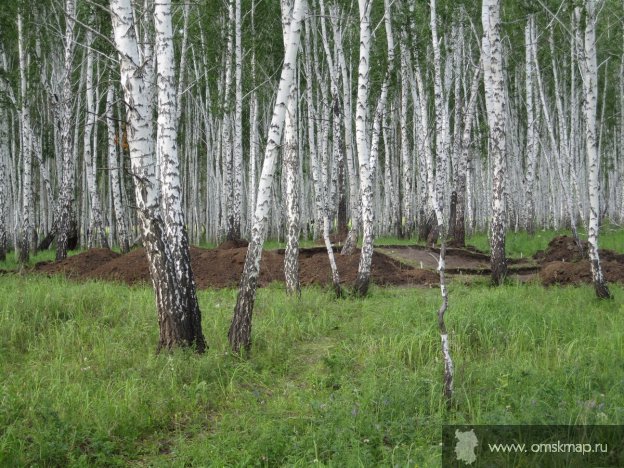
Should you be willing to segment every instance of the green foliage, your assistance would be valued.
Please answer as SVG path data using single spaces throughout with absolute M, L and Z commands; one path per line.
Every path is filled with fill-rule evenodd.
M 624 423 L 624 345 L 621 331 L 624 327 L 623 288 L 613 285 L 614 301 L 597 301 L 590 287 L 545 289 L 536 284 L 511 284 L 494 289 L 478 282 L 469 287 L 452 283 L 447 321 L 456 368 L 456 409 L 447 413 L 441 393 L 442 364 L 435 312 L 440 302 L 438 289 L 375 288 L 367 299 L 335 300 L 330 292 L 317 288 L 303 289 L 301 301 L 287 297 L 280 285 L 259 290 L 254 316 L 253 356 L 245 362 L 230 355 L 226 335 L 236 298 L 236 290 L 200 291 L 204 332 L 211 348 L 202 357 L 184 351 L 155 355 L 158 332 L 151 289 L 96 282 L 76 283 L 57 277 L 2 275 L 0 279 L 0 372 L 7 377 L 0 385 L 0 465 L 79 466 L 184 466 L 188 465 L 239 466 L 434 466 L 440 463 L 440 427 L 444 422 L 477 424 Z

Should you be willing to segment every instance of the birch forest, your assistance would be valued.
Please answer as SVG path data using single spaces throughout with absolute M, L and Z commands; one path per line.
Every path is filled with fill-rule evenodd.
M 199 355 L 230 354 L 251 363 L 281 338 L 268 334 L 267 302 L 278 295 L 289 310 L 376 307 L 380 316 L 405 307 L 403 334 L 429 329 L 431 356 L 414 364 L 406 351 L 396 352 L 412 369 L 431 361 L 433 398 L 439 398 L 440 415 L 465 408 L 469 386 L 467 340 L 483 339 L 464 310 L 480 314 L 482 306 L 464 302 L 473 290 L 505 318 L 517 288 L 534 288 L 545 297 L 574 294 L 601 310 L 620 310 L 624 267 L 624 0 L 484 0 L 477 2 L 429 0 L 3 0 L 0 12 L 0 263 L 0 281 L 63 273 L 69 278 L 149 285 L 154 334 L 146 342 L 165 355 L 189 347 Z M 301 466 L 320 461 L 331 466 L 383 466 L 388 458 L 341 459 L 322 451 L 301 460 Z M 299 466 L 287 449 L 275 458 L 223 459 L 217 465 Z M 382 298 L 403 286 L 414 299 L 401 306 Z M 379 445 L 397 449 L 400 437 L 382 434 Z M 572 413 L 556 415 L 541 424 L 574 421 Z M 407 467 L 430 462 L 399 455 Z M 203 290 L 230 292 L 205 299 Z M 320 286 L 323 307 L 312 296 Z M 346 382 L 325 384 L 337 392 Z M 409 318 L 417 309 L 422 322 Z

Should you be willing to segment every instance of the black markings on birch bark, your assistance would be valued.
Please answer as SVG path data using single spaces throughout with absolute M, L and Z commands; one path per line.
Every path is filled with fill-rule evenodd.
M 503 66 L 502 44 L 500 34 L 500 0 L 483 0 L 482 7 L 482 21 L 484 34 L 482 44 L 482 57 L 486 104 L 489 130 L 489 156 L 492 163 L 492 215 L 490 223 L 490 238 L 492 282 L 497 285 L 501 285 L 507 274 L 507 267 L 505 253 L 505 202 L 504 198 L 506 141 L 505 116 L 506 109 Z
M 164 0 L 155 5 L 153 18 L 155 27 L 156 41 L 158 100 L 158 120 L 156 146 L 153 141 L 153 129 L 149 111 L 151 107 L 149 86 L 137 70 L 139 59 L 139 49 L 133 26 L 132 8 L 129 0 L 110 0 L 115 43 L 120 57 L 121 80 L 126 100 L 129 104 L 127 118 L 128 142 L 138 215 L 141 226 L 143 244 L 145 248 L 156 298 L 160 330 L 159 350 L 191 345 L 197 352 L 204 352 L 206 345 L 201 328 L 201 320 L 190 263 L 189 247 L 181 205 L 181 193 L 176 141 L 177 137 L 173 50 L 170 1 Z M 163 165 L 159 172 L 156 168 L 157 159 Z
M 284 269 L 286 290 L 289 294 L 300 296 L 301 292 L 299 277 L 299 248 L 300 226 L 300 213 L 299 194 L 300 190 L 299 167 L 299 151 L 297 137 L 297 129 L 296 125 L 298 121 L 297 109 L 298 95 L 297 78 L 295 75 L 290 87 L 286 109 L 285 122 L 285 130 L 283 152 L 283 164 L 285 172 L 286 236 L 286 246 L 284 260 Z M 283 43 L 287 48 L 288 35 L 290 28 L 290 19 L 292 15 L 292 0 L 282 0 Z
M 234 353 L 249 352 L 251 348 L 251 324 L 263 245 L 265 240 L 272 199 L 272 192 L 277 156 L 277 151 L 281 141 L 288 98 L 294 78 L 297 57 L 300 41 L 300 29 L 306 10 L 305 2 L 301 0 L 294 0 L 293 11 L 286 44 L 284 61 L 267 140 L 265 155 L 258 191 L 252 231 L 239 288 L 234 314 L 228 335 L 230 345 Z
M 75 0 L 65 0 L 65 13 L 64 64 L 61 98 L 61 129 L 62 151 L 62 176 L 59 194 L 59 212 L 56 257 L 57 260 L 62 260 L 67 256 L 68 240 L 72 229 L 73 213 L 72 206 L 74 201 L 75 171 L 75 154 L 73 145 L 72 124 L 72 83 L 71 78 L 75 46 L 74 35 L 76 8 Z
M 595 291 L 598 298 L 612 298 L 605 281 L 601 265 L 598 245 L 601 216 L 600 203 L 600 159 L 598 149 L 596 116 L 597 117 L 598 76 L 597 71 L 596 28 L 596 2 L 592 0 L 585 0 L 585 28 L 583 36 L 583 43 L 581 63 L 581 68 L 583 75 L 584 106 L 585 122 L 585 140 L 588 170 L 589 208 L 588 240 L 589 246 L 589 254 Z

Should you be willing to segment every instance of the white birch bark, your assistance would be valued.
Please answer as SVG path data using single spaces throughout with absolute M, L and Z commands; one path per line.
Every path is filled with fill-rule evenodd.
M 414 219 L 412 203 L 412 159 L 408 134 L 408 101 L 410 85 L 409 80 L 408 53 L 406 41 L 407 37 L 403 37 L 403 40 L 400 45 L 401 69 L 401 74 L 400 122 L 401 142 L 401 198 L 402 216 L 405 221 L 401 220 L 401 237 L 406 238 L 410 238 L 414 229 Z
M 448 107 L 444 89 L 442 83 L 442 61 L 440 49 L 440 41 L 437 30 L 436 0 L 430 0 L 430 25 L 432 36 L 432 46 L 434 61 L 434 89 L 436 152 L 436 191 L 442 210 L 446 213 L 446 190 L 448 174 L 447 171 L 447 166 L 449 159 L 449 146 L 450 140 Z M 447 77 L 451 73 L 445 73 Z
M 533 188 L 537 163 L 538 146 L 537 135 L 539 112 L 534 111 L 534 98 L 533 94 L 534 88 L 533 79 L 535 59 L 533 55 L 535 35 L 534 30 L 535 19 L 534 15 L 530 15 L 525 28 L 525 96 L 527 116 L 526 149 L 525 201 L 526 200 L 524 217 L 526 230 L 533 235 L 535 231 L 535 206 Z
M 393 38 L 390 5 L 388 0 L 384 0 L 385 21 L 388 56 L 388 68 L 385 75 L 375 113 L 370 147 L 368 146 L 366 121 L 368 108 L 368 98 L 371 37 L 370 24 L 371 2 L 364 0 L 359 0 L 360 18 L 360 59 L 358 71 L 358 98 L 356 116 L 356 138 L 360 168 L 363 239 L 355 287 L 356 294 L 363 297 L 368 292 L 373 252 L 375 212 L 374 199 L 375 190 L 374 184 L 381 129 L 389 88 L 389 81 L 394 67 L 394 43 Z
M 107 88 L 106 111 L 107 136 L 108 144 L 108 168 L 110 175 L 110 188 L 115 220 L 116 232 L 119 246 L 122 252 L 126 253 L 130 251 L 130 241 L 124 211 L 122 204 L 120 182 L 120 166 L 117 149 L 116 134 L 113 109 L 114 101 L 114 88 L 111 82 Z M 111 224 L 112 222 L 112 212 L 111 215 Z
M 313 74 L 313 55 L 310 37 L 311 23 L 312 19 L 308 19 L 305 28 L 304 44 L 305 46 L 304 69 L 306 77 L 307 122 L 307 129 L 310 164 L 310 169 L 312 177 L 314 193 L 314 237 L 317 238 L 319 234 L 322 234 L 322 225 L 321 227 L 323 209 L 322 196 L 322 189 L 320 185 L 320 176 L 316 138 L 316 131 L 317 125 L 315 121 L 316 111 L 312 84 L 315 82 Z
M 351 255 L 355 250 L 359 230 L 360 218 L 360 213 L 358 177 L 353 149 L 353 121 L 351 99 L 351 82 L 348 71 L 343 46 L 343 41 L 342 26 L 338 23 L 339 10 L 336 8 L 332 10 L 331 21 L 336 49 L 336 58 L 340 71 L 343 90 L 343 108 L 342 112 L 344 121 L 344 144 L 348 175 L 349 185 L 349 199 L 351 223 L 350 229 L 342 249 L 341 254 L 346 255 Z
M 20 150 L 22 174 L 21 181 L 21 197 L 22 201 L 21 212 L 21 231 L 18 237 L 19 255 L 20 264 L 27 264 L 30 258 L 30 251 L 34 229 L 34 213 L 32 187 L 32 131 L 30 123 L 30 112 L 27 97 L 27 84 L 26 75 L 27 61 L 23 20 L 23 15 L 20 8 L 17 18 L 20 80 L 20 119 L 21 123 L 20 132 Z
M 191 276 L 184 276 L 184 262 L 190 263 L 189 258 L 183 258 L 183 251 L 189 248 L 179 228 L 184 225 L 180 210 L 176 206 L 180 201 L 177 166 L 175 116 L 175 92 L 173 66 L 173 46 L 171 38 L 170 1 L 163 0 L 155 7 L 154 20 L 157 29 L 158 55 L 159 114 L 158 127 L 158 153 L 163 159 L 162 178 L 164 182 L 163 206 L 168 210 L 164 215 L 169 225 L 163 222 L 160 187 L 156 166 L 148 86 L 139 71 L 140 61 L 130 0 L 110 0 L 110 5 L 115 42 L 120 58 L 121 81 L 127 105 L 128 141 L 137 208 L 145 247 L 156 297 L 161 333 L 158 349 L 180 346 L 193 346 L 201 353 L 206 347 L 201 329 L 199 309 L 194 298 L 194 285 Z
M 464 105 L 463 128 L 460 145 L 460 152 L 457 169 L 457 184 L 456 189 L 457 193 L 456 220 L 454 228 L 454 242 L 461 247 L 465 246 L 466 219 L 467 203 L 470 199 L 467 182 L 468 169 L 473 138 L 472 128 L 476 112 L 476 107 L 481 70 L 481 63 L 479 62 L 473 73 L 468 101 Z
M 597 72 L 596 31 L 596 2 L 592 0 L 585 0 L 585 7 L 586 17 L 583 41 L 584 48 L 581 62 L 583 74 L 584 107 L 585 125 L 585 139 L 588 170 L 589 208 L 588 239 L 590 260 L 595 291 L 598 298 L 610 298 L 611 294 L 607 286 L 601 267 L 598 244 L 599 240 L 599 230 L 601 218 L 600 201 L 600 155 L 598 151 L 596 116 L 597 112 L 598 79 Z
M 66 258 L 69 237 L 72 226 L 72 206 L 74 202 L 75 166 L 72 132 L 72 86 L 71 77 L 73 65 L 74 47 L 74 33 L 76 9 L 75 0 L 65 0 L 65 25 L 64 48 L 64 69 L 61 96 L 61 129 L 62 151 L 62 179 L 59 194 L 59 213 L 56 254 L 56 261 Z
M 8 216 L 7 207 L 10 205 L 8 179 L 9 180 L 8 168 L 9 154 L 9 137 L 8 114 L 5 108 L 0 105 L 0 261 L 6 260 L 7 246 L 7 236 Z
M 486 105 L 489 130 L 489 157 L 492 162 L 492 217 L 490 223 L 491 266 L 493 283 L 499 285 L 503 282 L 507 274 L 507 268 L 505 254 L 505 217 L 504 194 L 505 168 L 506 134 L 505 124 L 506 118 L 506 110 L 502 50 L 502 44 L 500 36 L 501 23 L 500 18 L 500 0 L 483 0 L 482 9 L 482 21 L 484 34 L 482 44 L 482 57 Z
M 448 291 L 446 286 L 445 273 L 446 233 L 446 222 L 442 204 L 443 198 L 437 192 L 441 186 L 439 176 L 434 174 L 434 164 L 432 152 L 426 151 L 426 178 L 430 200 L 435 216 L 441 245 L 438 260 L 438 268 L 442 301 L 437 313 L 438 325 L 441 338 L 441 343 L 444 366 L 444 383 L 443 392 L 448 408 L 452 402 L 454 379 L 454 366 L 450 351 L 449 340 L 444 318 L 448 307 Z M 443 150 L 437 149 L 436 169 L 446 168 L 448 153 Z M 435 0 L 431 0 L 431 24 L 434 29 L 437 19 Z M 443 122 L 436 121 L 436 133 L 444 133 L 446 129 Z M 419 82 L 421 101 L 424 97 L 421 78 L 417 78 Z M 444 135 L 440 136 L 436 135 L 436 140 L 443 144 Z M 435 84 L 433 92 L 437 94 L 442 90 Z M 433 34 L 434 48 L 437 41 L 437 34 Z M 434 101 L 440 99 L 434 96 Z
M 232 66 L 234 55 L 234 35 L 232 30 L 234 23 L 234 2 L 237 0 L 228 0 L 227 10 L 228 14 L 226 21 L 227 40 L 225 60 L 225 67 L 223 99 L 223 114 L 222 149 L 221 157 L 224 191 L 221 195 L 223 199 L 223 221 L 225 225 L 226 233 L 227 240 L 235 240 L 236 236 L 234 222 L 234 203 L 233 158 L 232 123 L 231 108 Z
M 240 283 L 237 301 L 232 322 L 228 335 L 229 341 L 233 351 L 237 353 L 243 350 L 249 352 L 251 345 L 251 321 L 257 286 L 262 249 L 266 235 L 272 199 L 272 191 L 279 146 L 281 141 L 288 98 L 295 73 L 297 54 L 299 48 L 301 23 L 305 14 L 306 6 L 304 0 L 295 0 L 287 44 L 285 50 L 285 56 L 265 150 L 265 156 L 258 191 L 254 221 L 243 272 Z
M 255 0 L 252 0 L 250 15 L 252 43 L 251 50 L 251 65 L 250 76 L 252 89 L 250 94 L 249 111 L 249 144 L 248 193 L 246 233 L 249 233 L 253 220 L 253 211 L 256 205 L 256 166 L 257 154 L 259 146 L 258 123 L 258 98 L 256 90 L 256 58 L 255 35 Z
M 362 210 L 362 220 L 365 236 L 369 242 L 368 246 L 363 244 L 360 260 L 365 259 L 363 267 L 362 290 L 364 294 L 368 291 L 368 276 L 370 269 L 366 272 L 366 257 L 364 252 L 366 248 L 368 256 L 372 259 L 372 245 L 374 216 L 373 209 L 373 181 L 374 175 L 370 170 L 369 164 L 370 160 L 370 150 L 367 135 L 367 122 L 369 110 L 369 81 L 371 38 L 371 28 L 370 21 L 372 2 L 365 0 L 358 0 L 360 20 L 360 43 L 358 73 L 355 128 L 357 152 L 360 169 L 360 190 Z M 356 289 L 359 282 L 357 280 Z
M 108 243 L 103 225 L 101 204 L 96 181 L 96 174 L 94 171 L 94 161 L 93 152 L 97 147 L 91 147 L 92 136 L 95 124 L 94 86 L 93 73 L 93 34 L 90 28 L 86 33 L 86 38 L 85 42 L 86 48 L 85 52 L 87 56 L 85 89 L 86 95 L 86 112 L 83 144 L 84 150 L 84 161 L 88 190 L 91 203 L 91 215 L 92 221 L 90 224 L 93 230 L 93 237 L 98 238 L 100 243 L 103 247 L 108 248 Z M 92 20 L 89 24 L 93 24 Z
M 201 328 L 201 315 L 197 298 L 191 264 L 188 236 L 185 225 L 185 218 L 182 208 L 182 195 L 177 144 L 176 97 L 173 36 L 172 25 L 171 0 L 160 0 L 155 3 L 154 18 L 156 39 L 158 110 L 156 152 L 161 165 L 161 202 L 165 228 L 165 237 L 167 246 L 170 250 L 171 260 L 176 279 L 175 291 L 177 303 L 172 310 L 160 311 L 159 318 L 161 337 L 159 346 L 169 349 L 181 344 L 192 344 L 200 350 L 204 350 L 205 344 Z
M 296 73 L 290 86 L 286 109 L 283 154 L 283 164 L 285 172 L 286 235 L 286 246 L 284 260 L 284 269 L 286 290 L 288 294 L 300 296 L 301 292 L 299 277 L 299 253 L 300 219 L 299 192 L 300 187 L 299 172 L 299 161 L 297 131 L 296 127 L 297 119 L 297 103 L 298 95 Z M 291 0 L 281 0 L 284 47 L 287 47 L 288 36 L 291 21 L 293 4 Z
M 180 49 L 180 63 L 178 71 L 178 75 L 176 97 L 177 104 L 176 109 L 176 122 L 180 122 L 182 115 L 182 97 L 184 93 L 187 59 L 188 34 L 190 11 L 191 2 L 185 2 L 183 8 L 183 16 L 182 41 Z
M 233 238 L 238 239 L 241 237 L 241 223 L 243 204 L 242 192 L 243 190 L 243 153 L 242 130 L 242 108 L 243 104 L 242 83 L 242 67 L 243 57 L 241 23 L 241 0 L 235 0 L 235 18 L 234 25 L 235 47 L 235 96 L 233 150 L 233 211 L 231 215 L 232 221 L 231 229 Z
M 623 52 L 620 65 L 619 88 L 620 99 L 619 101 L 620 111 L 619 128 L 617 131 L 619 139 L 619 161 L 620 183 L 619 207 L 618 218 L 621 223 L 624 223 L 624 52 Z M 623 45 L 624 43 L 624 27 L 622 33 Z

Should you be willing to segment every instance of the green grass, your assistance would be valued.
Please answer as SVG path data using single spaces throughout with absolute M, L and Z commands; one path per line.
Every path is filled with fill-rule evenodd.
M 28 266 L 34 266 L 36 263 L 46 261 L 54 261 L 56 253 L 55 250 L 49 249 L 47 250 L 40 251 L 35 254 L 30 256 Z M 20 266 L 15 252 L 12 251 L 7 253 L 5 261 L 0 261 L 0 269 L 9 270 L 18 270 Z M 77 255 L 85 250 L 75 250 L 73 251 L 68 251 L 68 256 Z
M 539 230 L 533 237 L 523 231 L 516 233 L 508 233 L 506 239 L 506 252 L 508 256 L 514 258 L 529 257 L 535 254 L 537 251 L 546 249 L 549 242 L 556 236 L 563 235 L 572 236 L 571 231 L 567 230 L 561 230 L 557 231 L 549 230 Z M 602 227 L 600 232 L 599 243 L 599 248 L 613 250 L 617 252 L 624 253 L 624 230 L 608 225 Z M 490 251 L 488 233 L 478 233 L 467 238 L 466 243 L 474 246 L 480 250 L 486 252 Z M 579 231 L 580 238 L 587 240 L 587 234 L 583 231 Z
M 236 296 L 235 290 L 200 291 L 204 332 L 211 348 L 202 357 L 182 351 L 156 356 L 157 326 L 152 290 L 98 282 L 78 284 L 59 278 L 7 275 L 0 278 L 0 374 L 6 376 L 0 384 L 0 465 L 81 466 L 325 466 L 439 466 L 442 423 L 624 423 L 624 289 L 614 286 L 615 301 L 597 302 L 590 287 L 545 289 L 537 285 L 510 284 L 495 290 L 480 282 L 469 288 L 456 283 L 450 286 L 451 307 L 447 319 L 456 367 L 456 409 L 447 413 L 441 394 L 442 363 L 435 314 L 439 301 L 437 289 L 374 288 L 369 298 L 336 300 L 325 290 L 305 288 L 300 302 L 286 297 L 280 285 L 259 291 L 254 317 L 253 354 L 246 362 L 229 355 L 226 336 Z
M 211 348 L 201 357 L 185 351 L 155 355 L 158 331 L 152 289 L 99 282 L 76 283 L 57 277 L 12 274 L 0 276 L 0 375 L 6 376 L 0 384 L 0 466 L 311 466 L 434 466 L 440 463 L 440 432 L 442 423 L 497 424 L 595 423 L 624 425 L 624 289 L 611 285 L 616 300 L 597 302 L 591 287 L 545 289 L 536 284 L 508 284 L 500 288 L 488 288 L 486 279 L 477 279 L 469 286 L 452 282 L 447 320 L 456 367 L 456 407 L 447 412 L 441 394 L 442 363 L 435 314 L 440 301 L 437 289 L 375 288 L 367 299 L 335 300 L 328 290 L 305 288 L 300 302 L 286 296 L 281 285 L 260 290 L 254 314 L 253 355 L 246 361 L 230 356 L 226 337 L 236 297 L 236 290 L 200 291 L 204 332 Z M 508 255 L 532 255 L 558 233 L 542 231 L 534 239 L 520 233 L 507 236 Z M 601 246 L 624 252 L 624 232 L 603 228 Z M 474 236 L 468 241 L 486 250 L 487 236 Z M 53 251 L 38 253 L 31 262 L 53 259 Z M 17 266 L 11 254 L 0 268 L 12 269 Z M 399 243 L 391 238 L 378 240 L 378 245 Z

